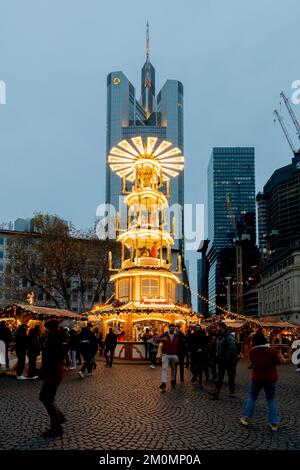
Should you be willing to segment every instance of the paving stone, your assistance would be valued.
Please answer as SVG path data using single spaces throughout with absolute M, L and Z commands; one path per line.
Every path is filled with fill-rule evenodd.
M 38 398 L 41 385 L 40 381 L 17 382 L 13 377 L 0 376 L 1 399 L 0 404 L 0 449 L 131 449 L 163 449 L 168 450 L 191 449 L 300 449 L 300 415 L 299 388 L 300 374 L 295 373 L 295 367 L 290 364 L 279 368 L 280 377 L 277 393 L 278 408 L 282 419 L 282 425 L 278 433 L 273 433 L 268 429 L 266 404 L 263 392 L 257 403 L 255 418 L 247 430 L 238 423 L 244 406 L 249 384 L 248 362 L 244 360 L 238 364 L 237 380 L 237 399 L 228 398 L 228 385 L 224 384 L 220 401 L 211 400 L 207 392 L 214 385 L 209 382 L 204 382 L 204 390 L 190 383 L 191 377 L 189 371 L 186 372 L 186 380 L 184 384 L 178 384 L 176 390 L 172 390 L 168 384 L 167 393 L 163 394 L 158 388 L 160 381 L 160 367 L 152 370 L 146 365 L 115 365 L 110 371 L 104 367 L 103 363 L 99 362 L 94 376 L 80 380 L 76 371 L 67 372 L 57 394 L 57 404 L 68 417 L 63 438 L 47 439 L 41 437 L 41 433 L 49 426 L 48 416 Z

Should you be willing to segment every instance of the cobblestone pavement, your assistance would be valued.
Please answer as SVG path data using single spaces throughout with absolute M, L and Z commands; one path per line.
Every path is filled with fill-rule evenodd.
M 177 385 L 176 390 L 171 390 L 168 384 L 168 393 L 161 393 L 158 387 L 160 383 L 160 366 L 153 370 L 145 365 L 116 365 L 111 369 L 105 368 L 103 362 L 98 362 L 95 375 L 81 381 L 76 371 L 67 372 L 57 394 L 57 402 L 68 418 L 64 436 L 54 439 L 40 437 L 42 433 L 49 425 L 48 417 L 37 397 L 42 383 L 38 381 L 17 382 L 13 377 L 0 377 L 0 449 L 99 449 L 119 449 L 123 450 L 140 449 L 188 450 L 199 449 L 300 449 L 300 406 L 299 402 L 300 374 L 295 372 L 295 366 L 289 365 L 279 367 L 280 379 L 277 396 L 282 425 L 278 433 L 272 433 L 268 426 L 265 400 L 262 394 L 257 403 L 255 419 L 249 428 L 244 428 L 238 423 L 247 393 L 249 372 L 247 360 L 243 360 L 238 364 L 237 385 L 237 398 L 229 398 L 227 385 L 225 384 L 219 401 L 211 400 L 206 391 L 213 386 L 207 381 L 203 390 L 190 382 L 190 372 L 186 372 L 186 383 Z

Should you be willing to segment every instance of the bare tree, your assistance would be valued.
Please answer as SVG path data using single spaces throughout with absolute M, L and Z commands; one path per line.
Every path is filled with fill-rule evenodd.
M 47 214 L 37 214 L 33 219 L 34 233 L 22 233 L 9 242 L 8 250 L 9 254 L 9 263 L 6 270 L 5 287 L 12 292 L 18 299 L 21 295 L 25 300 L 26 294 L 26 289 L 23 285 L 29 284 L 45 295 L 59 308 L 66 308 L 71 310 L 71 297 L 74 292 L 78 293 L 81 303 L 80 310 L 91 309 L 93 305 L 106 291 L 109 280 L 108 261 L 108 253 L 111 249 L 115 258 L 120 257 L 120 249 L 117 243 L 106 240 L 98 240 L 93 229 L 86 234 L 75 230 L 74 226 L 69 226 L 58 217 Z M 87 304 L 84 298 L 92 285 L 92 299 Z

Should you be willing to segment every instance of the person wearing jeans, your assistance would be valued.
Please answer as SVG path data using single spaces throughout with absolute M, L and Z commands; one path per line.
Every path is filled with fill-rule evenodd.
M 275 400 L 276 382 L 278 379 L 276 365 L 280 364 L 280 360 L 278 356 L 277 351 L 269 346 L 265 337 L 261 331 L 259 331 L 253 336 L 252 343 L 252 348 L 249 356 L 252 364 L 252 380 L 247 401 L 240 421 L 243 426 L 249 426 L 249 419 L 253 417 L 255 404 L 261 390 L 264 390 L 268 406 L 268 418 L 272 431 L 277 431 L 279 426 L 280 420 L 277 412 L 277 408 Z
M 164 392 L 166 391 L 167 373 L 168 367 L 170 364 L 171 372 L 171 385 L 174 389 L 176 386 L 176 371 L 178 360 L 179 334 L 175 332 L 175 325 L 170 323 L 169 327 L 169 331 L 160 336 L 157 340 L 157 342 L 163 342 L 162 351 L 162 371 L 161 378 L 162 382 L 159 388 Z

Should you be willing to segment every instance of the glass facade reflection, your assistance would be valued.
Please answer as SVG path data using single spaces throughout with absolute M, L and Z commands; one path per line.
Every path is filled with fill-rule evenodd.
M 226 306 L 225 280 L 220 278 L 220 272 L 223 268 L 222 255 L 227 248 L 234 247 L 236 238 L 242 239 L 246 236 L 253 247 L 255 245 L 256 239 L 255 196 L 255 153 L 252 147 L 228 147 L 224 148 L 213 148 L 212 155 L 208 167 L 208 236 L 209 242 L 207 256 L 209 262 L 208 285 L 208 295 L 210 301 Z M 215 307 L 209 306 L 210 315 L 217 313 Z M 235 219 L 236 227 L 232 224 Z M 229 258 L 226 250 L 226 257 Z

